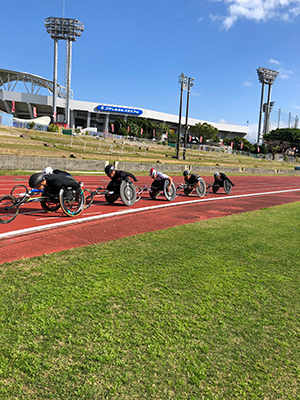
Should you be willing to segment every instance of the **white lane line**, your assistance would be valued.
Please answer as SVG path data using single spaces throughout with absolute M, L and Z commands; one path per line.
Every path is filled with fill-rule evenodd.
M 76 224 L 93 221 L 110 217 L 119 216 L 151 210 L 188 204 L 215 201 L 224 200 L 228 200 L 234 198 L 240 198 L 276 194 L 287 193 L 291 192 L 300 191 L 300 187 L 296 189 L 292 189 L 276 191 L 268 192 L 254 193 L 242 195 L 226 196 L 210 198 L 203 198 L 194 200 L 172 203 L 163 204 L 154 206 L 148 206 L 143 208 L 131 209 L 129 208 L 125 210 L 104 214 L 87 217 L 76 219 L 70 219 L 66 221 L 51 224 L 28 228 L 18 230 L 0 234 L 0 239 L 6 238 L 14 236 L 36 232 L 61 227 L 67 226 L 72 224 Z

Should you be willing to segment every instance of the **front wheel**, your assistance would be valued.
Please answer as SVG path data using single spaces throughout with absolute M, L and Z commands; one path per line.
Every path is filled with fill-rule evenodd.
M 4 224 L 12 221 L 15 219 L 19 212 L 19 205 L 15 206 L 16 202 L 17 201 L 15 197 L 10 195 L 5 195 L 0 198 L 0 223 Z
M 71 217 L 74 217 L 80 215 L 84 209 L 85 203 L 85 197 L 83 192 L 81 188 L 65 186 L 60 190 L 59 195 L 59 201 L 62 209 L 65 214 Z
M 142 191 L 141 187 L 137 186 L 135 186 L 136 190 L 136 202 L 137 202 L 141 199 L 142 195 Z
M 93 197 L 92 193 L 90 189 L 86 188 L 85 190 L 84 188 L 85 203 L 85 207 L 83 208 L 87 209 L 92 205 L 93 201 Z

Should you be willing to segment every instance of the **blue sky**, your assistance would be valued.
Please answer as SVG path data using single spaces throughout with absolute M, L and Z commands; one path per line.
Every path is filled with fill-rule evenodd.
M 272 120 L 277 123 L 278 109 L 282 109 L 282 120 L 288 118 L 288 111 L 293 116 L 300 114 L 300 53 L 298 47 L 300 32 L 300 1 L 280 0 L 113 0 L 106 1 L 94 0 L 16 0 L 12 3 L 0 0 L 1 9 L 0 22 L 0 35 L 1 45 L 0 68 L 32 73 L 48 79 L 53 78 L 53 43 L 44 26 L 44 19 L 51 16 L 77 19 L 84 23 L 85 30 L 73 45 L 71 85 L 74 93 L 74 99 L 144 108 L 178 115 L 180 92 L 178 77 L 182 73 L 195 79 L 190 98 L 189 116 L 211 122 L 223 122 L 249 126 L 249 139 L 256 137 L 261 91 L 261 85 L 258 81 L 256 69 L 263 66 L 280 72 L 272 88 L 272 101 L 275 101 L 275 108 L 272 112 Z M 59 65 L 58 82 L 64 86 L 64 70 L 65 42 L 59 42 Z

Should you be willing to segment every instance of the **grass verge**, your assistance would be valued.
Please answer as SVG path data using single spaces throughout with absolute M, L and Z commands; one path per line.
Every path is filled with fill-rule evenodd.
M 210 220 L 23 261 L 3 264 L 0 273 L 1 326 L 0 347 L 0 399 L 183 399 L 296 399 L 300 374 L 300 294 L 299 203 L 295 203 L 214 220 Z

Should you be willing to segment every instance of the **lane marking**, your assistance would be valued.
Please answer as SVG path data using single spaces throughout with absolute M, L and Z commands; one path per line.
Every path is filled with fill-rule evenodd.
M 296 189 L 292 189 L 276 191 L 269 192 L 255 193 L 240 195 L 226 196 L 210 198 L 203 198 L 194 200 L 172 203 L 163 204 L 154 206 L 149 206 L 141 208 L 123 210 L 105 214 L 97 215 L 76 219 L 72 219 L 67 221 L 61 222 L 35 227 L 27 228 L 0 234 L 0 239 L 6 238 L 14 236 L 37 232 L 50 229 L 67 226 L 72 224 L 76 224 L 93 221 L 106 218 L 125 215 L 135 213 L 163 208 L 172 207 L 176 206 L 189 204 L 194 203 L 198 203 L 223 200 L 227 200 L 235 198 L 239 198 L 259 196 L 286 193 L 291 192 L 300 191 L 300 187 Z

